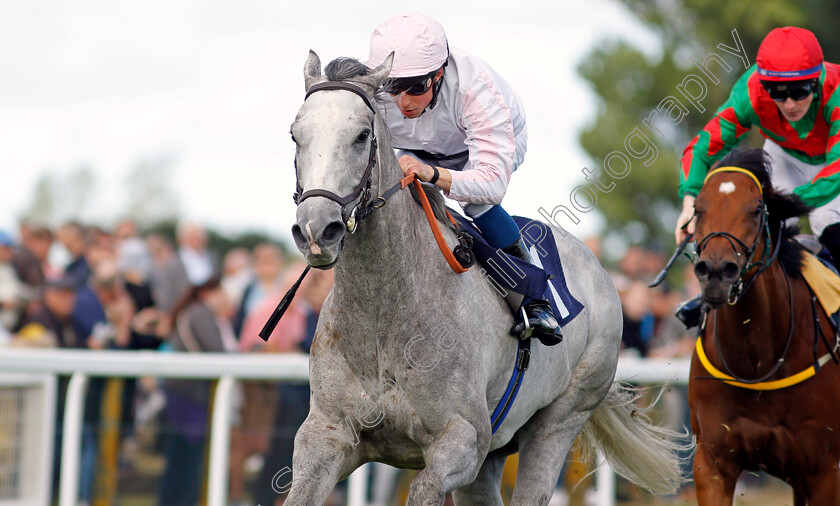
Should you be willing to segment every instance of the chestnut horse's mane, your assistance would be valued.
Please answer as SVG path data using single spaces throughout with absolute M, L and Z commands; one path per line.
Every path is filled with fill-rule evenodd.
M 763 149 L 755 149 L 743 150 L 734 150 L 722 159 L 716 166 L 724 167 L 729 166 L 739 167 L 748 170 L 758 179 L 763 189 L 763 198 L 768 210 L 768 220 L 773 243 L 778 242 L 779 226 L 786 219 L 803 216 L 813 209 L 806 204 L 796 194 L 778 192 L 773 187 L 771 181 L 771 170 L 769 157 Z M 788 225 L 781 228 L 781 239 L 778 260 L 785 271 L 789 276 L 796 277 L 800 276 L 805 248 L 793 238 L 800 233 L 798 225 Z

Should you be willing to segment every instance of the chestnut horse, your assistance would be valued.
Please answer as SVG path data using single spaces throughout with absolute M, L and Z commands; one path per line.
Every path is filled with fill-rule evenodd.
M 762 150 L 734 151 L 709 173 L 695 203 L 697 249 L 694 269 L 701 286 L 701 297 L 711 308 L 705 321 L 692 358 L 689 386 L 692 431 L 697 435 L 694 475 L 698 504 L 716 506 L 732 503 L 737 479 L 743 470 L 764 471 L 792 485 L 795 505 L 840 505 L 840 367 L 836 364 L 837 336 L 824 312 L 813 296 L 801 273 L 805 251 L 793 238 L 797 228 L 783 226 L 784 220 L 804 214 L 810 210 L 797 197 L 776 192 L 771 185 L 769 169 Z

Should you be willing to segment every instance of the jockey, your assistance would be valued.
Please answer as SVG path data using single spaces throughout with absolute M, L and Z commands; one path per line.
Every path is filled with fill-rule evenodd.
M 438 186 L 450 198 L 459 202 L 492 247 L 529 262 L 533 261 L 514 221 L 500 205 L 512 174 L 523 161 L 526 150 L 527 134 L 524 108 L 516 92 L 484 61 L 449 46 L 442 26 L 432 18 L 418 13 L 407 13 L 390 18 L 377 27 L 371 36 L 370 53 L 366 65 L 370 70 L 380 65 L 391 52 L 395 53 L 390 77 L 377 97 L 403 172 L 407 175 L 415 174 L 420 180 Z M 508 301 L 518 319 L 510 333 L 521 338 L 526 327 L 521 310 L 527 315 L 529 325 L 544 344 L 551 345 L 561 342 L 562 332 L 547 300 L 523 300 L 523 296 L 509 292 Z
M 683 207 L 676 226 L 675 237 L 678 244 L 688 233 L 694 233 L 694 201 L 711 166 L 733 149 L 755 124 L 766 139 L 763 148 L 771 156 L 773 185 L 776 189 L 794 193 L 815 209 L 810 214 L 810 225 L 813 232 L 828 250 L 836 263 L 840 263 L 840 146 L 840 93 L 835 92 L 840 84 L 840 66 L 824 61 L 820 45 L 812 32 L 795 26 L 773 29 L 760 44 L 756 63 L 737 82 L 729 98 L 705 127 L 685 148 L 681 162 L 679 194 L 683 200 Z M 682 307 L 677 315 L 682 319 L 691 317 Z

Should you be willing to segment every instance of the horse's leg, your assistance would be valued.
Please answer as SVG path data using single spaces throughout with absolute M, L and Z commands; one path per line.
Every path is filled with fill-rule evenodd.
M 412 480 L 406 506 L 435 506 L 442 505 L 445 499 L 445 494 L 472 481 L 477 472 L 480 460 L 484 458 L 489 445 L 489 424 L 484 435 L 480 438 L 475 426 L 459 416 L 449 422 L 439 436 L 427 449 L 425 453 L 426 467 Z
M 516 483 L 510 506 L 539 505 L 546 505 L 551 499 L 569 450 L 590 416 L 591 411 L 576 411 L 569 413 L 569 409 L 562 401 L 562 397 L 552 404 L 537 413 L 520 431 L 520 452 Z
M 497 450 L 488 454 L 484 461 L 477 477 L 473 482 L 454 491 L 452 495 L 456 505 L 462 505 L 503 506 L 500 490 L 502 476 L 506 459 L 510 452 L 501 452 Z
M 289 494 L 284 503 L 285 506 L 312 506 L 323 505 L 341 477 L 350 473 L 360 464 L 358 453 L 358 440 L 335 435 L 348 430 L 344 427 L 334 425 L 314 417 L 311 412 L 296 434 L 294 445 L 292 484 Z
M 735 488 L 740 471 L 739 469 L 728 472 L 721 468 L 716 458 L 707 451 L 706 446 L 698 443 L 693 466 L 693 472 L 698 506 L 723 506 L 732 504 Z

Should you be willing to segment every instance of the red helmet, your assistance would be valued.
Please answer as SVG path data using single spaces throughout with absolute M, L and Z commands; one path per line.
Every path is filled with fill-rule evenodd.
M 757 70 L 761 80 L 766 81 L 782 81 L 805 80 L 819 77 L 823 64 L 823 52 L 815 36 L 811 31 L 796 27 L 784 27 L 772 30 L 765 38 L 760 45 L 757 56 Z

